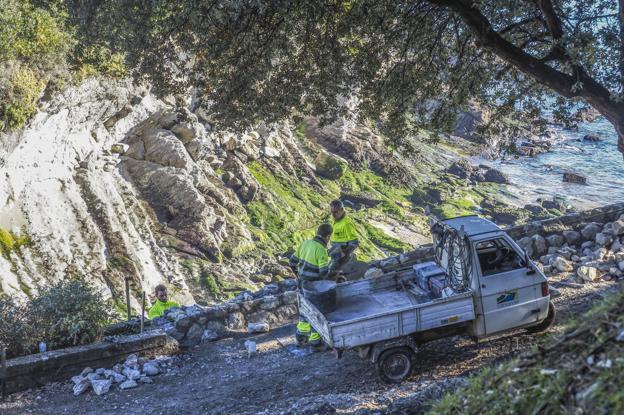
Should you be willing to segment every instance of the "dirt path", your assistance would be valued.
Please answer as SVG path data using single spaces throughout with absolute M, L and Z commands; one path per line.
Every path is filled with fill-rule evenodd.
M 398 386 L 389 386 L 377 381 L 373 366 L 353 353 L 347 353 L 338 361 L 330 351 L 297 358 L 284 347 L 292 343 L 292 326 L 286 326 L 267 334 L 253 337 L 258 347 L 258 353 L 249 359 L 243 345 L 245 339 L 228 339 L 198 347 L 181 356 L 179 366 L 173 371 L 154 378 L 154 382 L 128 391 L 115 390 L 99 397 L 91 392 L 74 398 L 69 383 L 49 385 L 43 388 L 10 396 L 6 402 L 0 404 L 0 414 L 153 414 L 277 414 L 281 413 L 316 414 L 344 413 L 349 414 L 382 413 L 418 413 L 428 408 L 425 402 L 459 386 L 472 371 L 527 350 L 538 338 L 521 332 L 502 336 L 476 344 L 467 338 L 457 337 L 439 340 L 423 346 L 418 355 L 421 363 L 410 380 Z M 617 289 L 616 283 L 599 283 L 579 289 L 561 288 L 562 295 L 554 300 L 559 313 L 556 326 L 551 330 L 558 330 L 567 319 L 584 311 L 608 292 Z

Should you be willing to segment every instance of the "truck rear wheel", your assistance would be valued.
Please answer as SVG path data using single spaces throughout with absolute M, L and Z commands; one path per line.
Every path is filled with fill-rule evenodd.
M 413 369 L 415 358 L 414 352 L 409 347 L 396 347 L 384 351 L 379 357 L 376 363 L 376 368 L 378 375 L 383 382 L 388 383 L 399 383 L 409 376 Z
M 543 321 L 537 325 L 526 328 L 528 332 L 533 334 L 540 333 L 546 330 L 551 327 L 554 322 L 556 315 L 556 310 L 551 300 L 549 306 L 547 317 Z

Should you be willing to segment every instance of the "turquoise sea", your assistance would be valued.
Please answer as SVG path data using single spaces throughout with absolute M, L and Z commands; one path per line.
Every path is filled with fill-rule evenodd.
M 520 197 L 522 203 L 530 203 L 541 197 L 550 199 L 554 196 L 563 196 L 573 206 L 579 209 L 620 202 L 624 202 L 624 157 L 617 149 L 617 135 L 612 125 L 602 117 L 591 123 L 580 123 L 578 131 L 559 130 L 565 139 L 553 145 L 550 152 L 531 158 L 523 158 L 508 160 L 499 160 L 491 164 L 508 175 L 512 183 L 511 190 Z M 565 170 L 587 177 L 587 185 L 565 183 L 562 179 Z M 598 142 L 582 141 L 585 134 L 594 134 L 602 139 Z

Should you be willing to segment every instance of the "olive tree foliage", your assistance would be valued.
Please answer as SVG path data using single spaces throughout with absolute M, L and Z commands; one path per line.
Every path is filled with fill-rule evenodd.
M 558 96 L 558 114 L 566 114 L 578 101 L 591 105 L 612 122 L 619 134 L 619 149 L 624 152 L 624 0 L 421 0 L 400 2 L 385 0 L 218 0 L 116 0 L 66 0 L 84 40 L 124 52 L 137 77 L 146 79 L 162 90 L 182 90 L 195 85 L 218 123 L 242 128 L 260 121 L 272 121 L 295 115 L 313 114 L 327 120 L 346 115 L 369 121 L 397 137 L 421 127 L 440 131 L 451 127 L 456 113 L 471 102 L 494 106 L 499 116 L 521 107 L 526 113 L 537 113 L 548 94 Z

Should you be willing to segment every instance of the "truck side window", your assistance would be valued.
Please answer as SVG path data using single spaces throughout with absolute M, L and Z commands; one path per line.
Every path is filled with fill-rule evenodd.
M 509 271 L 516 269 L 523 268 L 523 260 L 507 242 L 504 238 L 499 238 L 490 240 L 478 242 L 476 246 L 477 255 L 483 276 L 491 275 Z

